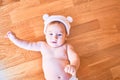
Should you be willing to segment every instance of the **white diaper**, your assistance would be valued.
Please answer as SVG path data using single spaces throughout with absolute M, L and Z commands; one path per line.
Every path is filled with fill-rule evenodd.
M 77 80 L 79 79 L 75 76 L 73 76 L 68 80 Z

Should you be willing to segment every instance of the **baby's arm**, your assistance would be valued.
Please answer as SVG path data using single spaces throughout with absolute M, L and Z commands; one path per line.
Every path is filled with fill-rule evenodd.
M 41 42 L 29 42 L 18 39 L 10 30 L 7 34 L 7 36 L 10 40 L 11 41 L 16 45 L 21 48 L 28 50 L 36 51 L 40 51 L 40 48 Z
M 72 74 L 74 76 L 76 76 L 76 73 L 79 67 L 80 63 L 79 55 L 74 51 L 72 46 L 70 45 L 68 45 L 67 48 L 68 58 L 70 62 L 70 65 L 67 65 L 65 68 L 65 72 Z

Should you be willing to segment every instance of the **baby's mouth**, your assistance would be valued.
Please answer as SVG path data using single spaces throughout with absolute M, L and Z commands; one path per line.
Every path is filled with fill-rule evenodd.
M 56 41 L 52 41 L 52 43 L 58 43 Z

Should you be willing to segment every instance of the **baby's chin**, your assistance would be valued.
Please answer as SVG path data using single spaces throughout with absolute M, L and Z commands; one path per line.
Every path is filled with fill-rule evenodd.
M 56 48 L 62 46 L 64 44 L 49 44 L 49 46 Z
M 62 45 L 57 46 L 59 45 L 49 45 L 52 47 L 56 48 L 61 46 Z

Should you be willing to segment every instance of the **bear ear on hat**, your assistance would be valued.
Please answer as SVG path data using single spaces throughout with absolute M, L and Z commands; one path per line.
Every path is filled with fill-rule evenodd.
M 74 21 L 73 20 L 72 17 L 68 16 L 67 15 L 67 19 L 70 23 Z
M 43 20 L 47 20 L 49 16 L 48 14 L 44 14 L 43 16 Z

